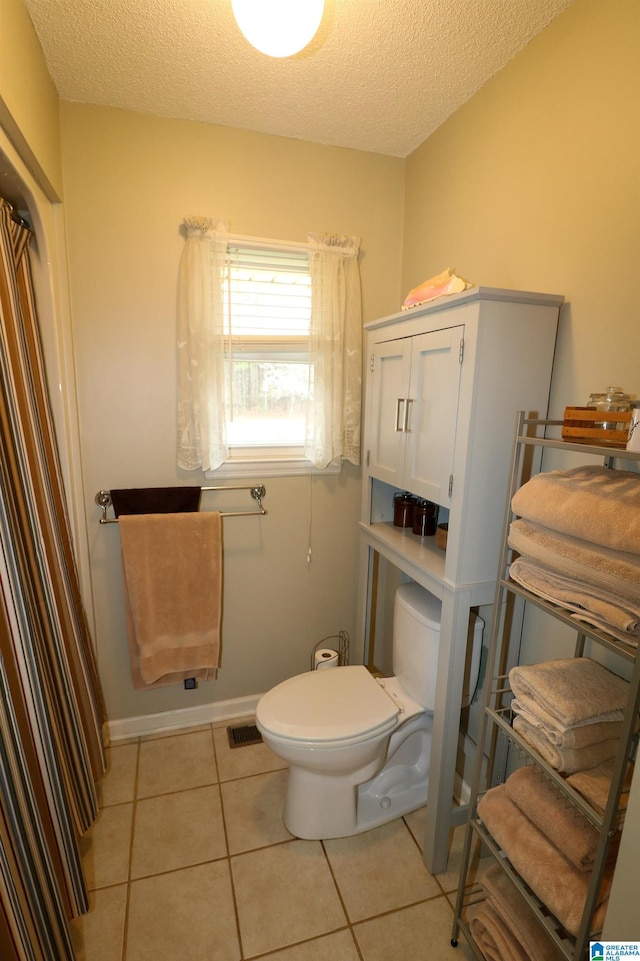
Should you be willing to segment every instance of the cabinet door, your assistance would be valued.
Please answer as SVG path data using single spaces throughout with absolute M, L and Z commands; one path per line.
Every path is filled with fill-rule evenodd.
M 404 419 L 407 413 L 407 403 L 410 368 L 411 337 L 374 345 L 371 370 L 369 383 L 370 401 L 367 429 L 368 469 L 371 476 L 397 487 L 403 487 L 404 457 L 405 446 Z
M 452 474 L 461 369 L 461 349 L 465 327 L 457 326 L 413 337 L 409 393 L 407 400 L 405 469 L 403 487 L 418 495 L 444 506 L 449 505 L 449 482 Z

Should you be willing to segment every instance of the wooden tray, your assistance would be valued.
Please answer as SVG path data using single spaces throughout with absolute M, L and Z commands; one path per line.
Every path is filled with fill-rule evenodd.
M 625 448 L 628 438 L 628 432 L 632 417 L 632 412 L 612 411 L 608 412 L 584 407 L 566 407 L 564 413 L 564 421 L 562 429 L 562 439 L 574 443 L 581 443 L 620 448 Z M 616 424 L 611 428 L 603 428 L 603 423 Z

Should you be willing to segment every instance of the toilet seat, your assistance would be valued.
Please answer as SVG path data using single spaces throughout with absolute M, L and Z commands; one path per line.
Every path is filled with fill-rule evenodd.
M 392 729 L 400 712 L 398 705 L 362 664 L 333 669 L 312 671 L 289 678 L 268 692 L 260 699 L 256 714 L 257 724 L 276 737 L 320 745 L 324 743 L 356 743 Z

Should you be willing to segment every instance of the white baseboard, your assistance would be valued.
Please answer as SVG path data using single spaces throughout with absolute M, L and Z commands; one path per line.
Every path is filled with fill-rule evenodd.
M 254 715 L 257 703 L 261 696 L 260 694 L 165 712 L 108 721 L 108 731 L 110 743 L 135 737 L 168 732 L 213 723 L 221 723 L 225 721 Z

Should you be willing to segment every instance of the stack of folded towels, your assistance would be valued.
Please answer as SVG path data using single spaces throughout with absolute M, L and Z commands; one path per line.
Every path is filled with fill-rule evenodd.
M 522 879 L 571 936 L 577 935 L 581 922 L 600 836 L 598 831 L 578 814 L 567 798 L 559 796 L 558 791 L 538 769 L 530 766 L 516 770 L 503 785 L 492 788 L 480 799 L 477 809 L 478 816 Z M 619 835 L 617 831 L 612 843 L 592 923 L 592 931 L 600 931 L 604 920 L 611 884 Z M 549 948 L 542 934 L 529 946 L 536 957 L 549 957 Z M 471 913 L 470 927 L 481 948 L 488 935 L 478 930 L 478 922 Z M 486 915 L 481 914 L 480 924 L 495 931 L 496 919 L 491 917 L 491 924 L 487 924 Z M 500 955 L 504 961 L 527 956 L 509 952 Z M 539 942 L 547 947 L 541 955 Z M 487 878 L 483 875 L 482 882 L 485 887 Z M 491 950 L 485 957 L 493 957 Z
M 513 727 L 552 768 L 567 775 L 591 769 L 616 756 L 630 684 L 595 661 L 586 657 L 547 661 L 533 665 L 522 665 L 512 668 L 508 675 L 514 697 L 510 705 L 514 714 Z
M 588 657 L 555 660 L 514 667 L 508 672 L 513 698 L 514 729 L 552 767 L 566 776 L 567 782 L 597 810 L 605 808 L 612 771 L 612 759 L 617 751 L 630 684 Z M 478 803 L 477 814 L 522 879 L 571 936 L 578 934 L 601 834 L 537 766 L 528 766 L 515 771 L 503 784 L 488 790 Z M 485 956 L 496 961 L 495 944 L 508 938 L 506 934 L 497 935 L 495 911 L 489 898 L 473 921 L 475 939 L 491 943 Z M 609 853 L 591 930 L 601 930 L 607 905 L 620 833 L 618 829 L 610 843 Z M 510 957 L 528 961 L 527 953 L 502 954 L 504 961 Z
M 576 619 L 604 631 L 631 647 L 637 647 L 640 636 L 640 474 L 591 466 L 582 466 L 574 469 L 537 474 L 517 491 L 512 500 L 512 511 L 519 517 L 510 524 L 508 543 L 520 556 L 510 564 L 510 577 L 532 592 L 564 608 Z
M 470 909 L 468 918 L 470 930 L 477 946 L 487 961 L 560 961 L 564 956 L 535 919 L 522 899 L 516 887 L 499 865 L 494 864 L 484 872 L 481 882 L 484 900 Z

